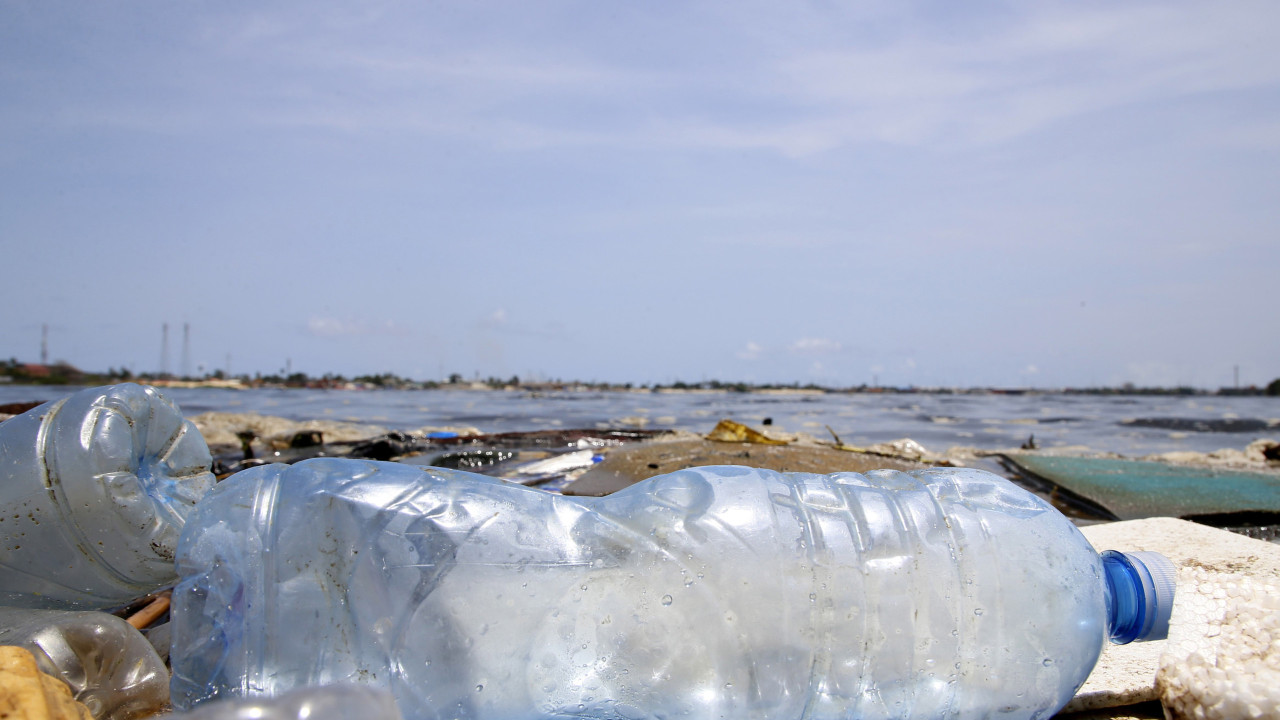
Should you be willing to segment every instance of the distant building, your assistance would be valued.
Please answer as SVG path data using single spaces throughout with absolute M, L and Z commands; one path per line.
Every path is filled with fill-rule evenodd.
M 51 366 L 33 363 L 26 363 L 18 365 L 18 372 L 32 378 L 46 378 L 53 375 Z
M 12 366 L 8 373 L 12 380 L 53 384 L 77 383 L 82 381 L 85 377 L 85 373 L 74 366 L 63 361 L 59 361 L 50 365 L 35 363 L 20 363 Z

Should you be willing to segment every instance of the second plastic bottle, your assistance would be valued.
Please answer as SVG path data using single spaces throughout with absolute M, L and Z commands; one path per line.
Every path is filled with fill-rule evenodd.
M 1122 564 L 1140 578 L 1135 592 L 1127 570 L 1116 574 L 1123 602 L 1118 604 L 1103 562 L 1070 522 L 1040 499 L 989 473 L 969 469 L 814 476 L 733 467 L 699 468 L 661 476 L 603 498 L 568 498 L 465 473 L 381 463 L 325 459 L 246 470 L 221 484 L 201 503 L 180 540 L 173 614 L 173 702 L 183 708 L 215 696 L 273 695 L 308 685 L 355 681 L 390 687 L 406 718 L 697 718 L 1048 717 L 1068 700 L 1092 669 L 1112 624 L 1135 636 L 1157 632 L 1169 609 L 1143 600 L 1143 563 Z
M 0 605 L 55 609 L 97 609 L 118 606 L 157 590 L 174 580 L 173 558 L 178 537 L 188 513 L 214 483 L 209 449 L 197 428 L 154 388 L 128 383 L 113 386 L 89 388 L 0 423 Z

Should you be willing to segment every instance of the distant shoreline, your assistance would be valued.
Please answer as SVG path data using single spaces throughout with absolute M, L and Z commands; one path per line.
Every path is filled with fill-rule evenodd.
M 82 373 L 68 377 L 19 377 L 0 375 L 0 386 L 61 387 L 90 386 L 132 382 L 166 388 L 244 390 L 263 389 L 316 389 L 342 391 L 407 390 L 437 390 L 491 392 L 609 392 L 694 394 L 735 393 L 770 395 L 889 394 L 975 395 L 1210 396 L 1280 396 L 1280 379 L 1267 387 L 1220 388 L 1216 390 L 1188 387 L 1139 387 L 1135 386 L 1074 388 L 1004 387 L 841 386 L 728 383 L 713 381 L 699 383 L 643 384 L 564 381 L 540 382 L 500 381 L 492 378 L 483 381 L 421 382 L 390 376 L 349 380 L 337 377 L 314 378 L 175 378 L 140 376 L 115 376 Z

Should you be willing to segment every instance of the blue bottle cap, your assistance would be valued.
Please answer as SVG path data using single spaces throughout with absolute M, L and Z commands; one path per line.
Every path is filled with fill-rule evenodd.
M 1168 558 L 1156 552 L 1131 552 L 1105 551 L 1102 555 L 1104 572 L 1108 586 L 1108 629 L 1111 641 L 1117 645 L 1135 641 L 1159 640 L 1167 637 L 1176 587 L 1176 568 Z

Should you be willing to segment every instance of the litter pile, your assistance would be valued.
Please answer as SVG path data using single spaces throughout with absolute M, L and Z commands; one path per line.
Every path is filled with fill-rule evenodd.
M 408 432 L 343 423 L 294 423 L 264 416 L 208 413 L 189 419 L 153 388 L 128 384 L 87 390 L 35 409 L 13 406 L 0 431 L 0 718 L 126 720 L 161 716 L 199 720 L 226 718 L 400 720 L 392 695 L 374 687 L 333 685 L 285 693 L 273 698 L 218 700 L 171 717 L 170 688 L 186 686 L 171 677 L 170 647 L 196 654 L 209 651 L 200 638 L 175 637 L 169 613 L 181 538 L 192 543 L 183 532 L 220 481 L 243 472 L 262 478 L 287 477 L 277 466 L 322 458 L 360 459 L 434 468 L 433 477 L 461 470 L 562 495 L 605 496 L 657 475 L 697 466 L 732 465 L 817 474 L 952 467 L 978 457 L 957 452 L 939 457 L 908 438 L 863 448 L 845 445 L 832 433 L 833 442 L 723 420 L 706 436 L 647 429 L 587 429 L 486 434 L 472 427 L 427 427 Z M 1273 618 L 1257 616 L 1248 602 L 1214 618 L 1228 625 L 1236 618 L 1262 623 L 1268 640 L 1234 665 L 1220 646 L 1169 664 L 1160 672 L 1167 703 L 1185 717 L 1200 716 L 1196 703 L 1232 714 L 1235 700 L 1280 715 L 1273 693 L 1224 696 L 1205 683 L 1228 669 L 1272 667 L 1280 649 Z M 267 541 L 247 531 L 204 522 L 206 543 L 198 551 L 220 563 Z M 230 614 L 260 612 L 265 599 L 240 592 L 212 593 L 211 584 L 180 602 Z M 403 642 L 400 629 L 378 625 L 388 608 L 403 599 L 390 595 L 356 610 L 355 622 L 387 643 Z M 431 567 L 449 548 L 408 544 L 402 549 L 381 548 L 391 556 L 400 551 L 405 568 Z M 354 545 L 340 540 L 341 523 L 312 528 L 331 539 L 333 560 L 361 571 Z M 300 568 L 297 577 L 263 582 L 325 587 L 325 568 Z M 495 598 L 455 613 L 520 613 L 510 599 Z M 383 567 L 394 588 L 417 600 L 424 588 L 397 583 L 396 567 Z M 402 536 L 414 538 L 412 515 L 386 513 L 385 523 L 407 523 Z M 1009 452 L 1000 457 L 1036 468 L 1034 454 Z M 643 709 L 618 705 L 609 717 L 643 716 Z M 263 681 L 244 674 L 244 695 L 253 695 Z M 251 516 L 264 510 L 248 497 L 236 506 Z M 285 642 L 269 632 L 247 638 L 257 643 Z M 357 657 L 349 675 L 374 673 Z M 321 514 L 307 510 L 296 522 L 311 522 Z M 696 502 L 676 492 L 669 502 Z M 474 527 L 501 520 L 499 511 Z M 441 637 L 442 644 L 469 640 Z M 394 503 L 415 503 L 407 494 Z M 1041 496 L 1058 500 L 1055 490 Z

